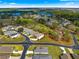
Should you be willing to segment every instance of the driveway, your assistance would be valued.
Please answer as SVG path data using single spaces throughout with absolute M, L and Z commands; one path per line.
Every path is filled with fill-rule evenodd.
M 58 47 L 64 52 L 62 53 L 66 54 L 66 51 L 64 47 Z

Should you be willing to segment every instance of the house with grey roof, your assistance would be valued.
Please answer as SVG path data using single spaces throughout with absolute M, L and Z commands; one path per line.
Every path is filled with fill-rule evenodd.
M 69 24 L 71 24 L 71 22 L 69 20 L 62 18 L 61 23 L 64 27 L 65 26 Z
M 24 32 L 26 32 L 28 34 L 32 35 L 36 37 L 36 39 L 40 39 L 44 37 L 44 34 L 37 32 L 34 31 L 30 29 L 26 28 L 24 28 Z
M 11 46 L 0 46 L 0 53 L 12 53 L 13 50 Z
M 10 25 L 6 26 L 1 29 L 4 31 L 10 31 L 14 30 L 14 27 Z
M 5 31 L 4 34 L 10 36 L 8 37 L 14 38 L 18 36 L 19 34 L 15 31 Z
M 10 58 L 10 54 L 3 53 L 5 54 L 0 54 L 0 59 L 9 59 Z
M 52 59 L 52 56 L 48 55 L 35 55 L 31 58 L 34 59 Z
M 0 46 L 0 59 L 9 59 L 11 54 L 13 50 L 11 46 Z
M 33 54 L 32 59 L 52 59 L 52 56 L 48 54 L 48 48 L 46 47 L 38 47 L 34 49 L 34 56 Z
M 48 48 L 46 47 L 38 47 L 34 50 L 34 54 L 48 54 Z

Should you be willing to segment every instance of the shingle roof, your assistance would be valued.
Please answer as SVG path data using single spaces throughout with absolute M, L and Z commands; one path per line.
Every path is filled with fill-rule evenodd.
M 46 52 L 44 53 L 48 52 L 48 48 L 46 47 L 38 47 L 33 51 L 36 52 L 40 52 L 38 53 L 44 52 Z
M 3 33 L 10 36 L 13 34 L 17 34 L 17 32 L 15 31 L 7 31 Z
M 27 33 L 32 35 L 36 37 L 37 38 L 41 37 L 39 36 L 44 36 L 44 34 L 37 32 L 34 31 L 30 29 L 26 28 L 24 28 L 24 31 L 27 32 Z
M 12 47 L 10 46 L 0 46 L 0 53 L 12 53 Z
M 34 59 L 52 59 L 52 56 L 46 55 L 35 55 L 31 58 Z
M 11 54 L 0 54 L 0 59 L 9 59 L 10 55 Z

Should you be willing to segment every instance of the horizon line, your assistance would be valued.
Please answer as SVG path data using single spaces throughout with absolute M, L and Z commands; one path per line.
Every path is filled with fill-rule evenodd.
M 49 5 L 45 6 L 41 5 L 41 6 L 29 5 L 28 6 L 24 5 L 13 5 L 15 6 L 11 5 L 6 5 L 4 6 L 0 6 L 0 8 L 79 8 L 79 6 L 60 6 L 62 5 L 58 6 L 53 6 Z

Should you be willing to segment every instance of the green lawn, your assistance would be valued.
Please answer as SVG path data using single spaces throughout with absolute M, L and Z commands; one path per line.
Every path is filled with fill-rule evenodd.
M 28 50 L 33 51 L 36 46 L 37 48 L 37 45 L 31 45 L 28 49 Z
M 56 46 L 48 46 L 49 55 L 52 55 L 52 59 L 59 59 L 59 57 L 61 54 L 62 53 L 60 48 Z
M 18 54 L 11 54 L 11 56 L 16 57 L 21 56 L 21 55 L 17 53 Z
M 13 46 L 14 50 L 20 51 L 24 51 L 22 50 L 24 49 L 22 45 L 15 45 Z
M 79 35 L 75 35 L 78 41 L 78 45 L 79 43 Z
M 0 35 L 0 42 L 22 42 L 26 39 L 22 36 L 21 35 L 15 38 L 11 38 L 7 36 L 3 35 Z
M 67 53 L 69 53 L 71 52 L 66 48 L 65 49 Z
M 3 32 L 1 28 L 0 29 L 0 35 L 3 35 Z
M 74 49 L 73 51 L 75 54 L 79 54 L 79 50 Z

